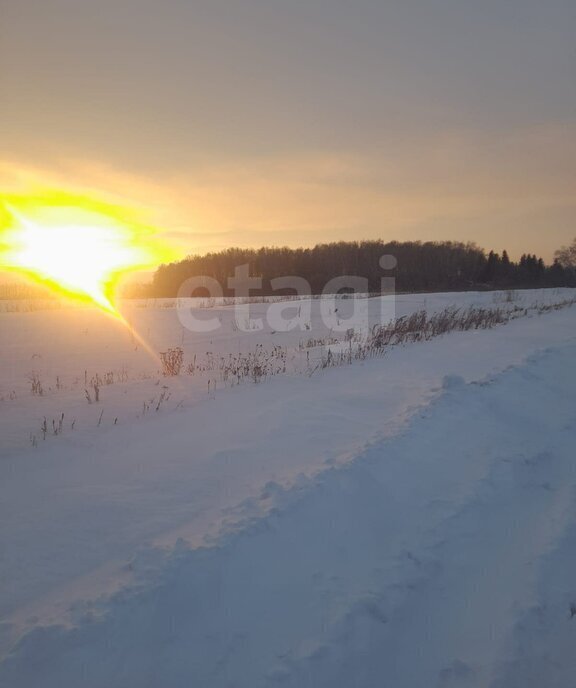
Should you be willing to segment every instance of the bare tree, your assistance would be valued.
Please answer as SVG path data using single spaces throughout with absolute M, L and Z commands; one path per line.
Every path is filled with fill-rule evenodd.
M 569 246 L 564 246 L 555 252 L 555 258 L 560 265 L 565 268 L 576 268 L 576 237 Z

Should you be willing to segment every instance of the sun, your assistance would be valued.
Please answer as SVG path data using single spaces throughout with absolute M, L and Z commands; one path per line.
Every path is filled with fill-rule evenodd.
M 57 192 L 31 196 L 13 196 L 0 198 L 0 268 L 18 272 L 46 285 L 59 293 L 92 303 L 113 314 L 117 313 L 113 301 L 114 290 L 121 276 L 129 272 L 157 265 L 166 258 L 167 249 L 152 240 L 153 231 L 136 222 L 132 214 L 125 210 L 90 199 Z

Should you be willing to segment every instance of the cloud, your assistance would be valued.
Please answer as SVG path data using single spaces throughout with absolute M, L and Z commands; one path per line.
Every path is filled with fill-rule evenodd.
M 406 137 L 369 153 L 350 151 L 299 152 L 272 156 L 250 156 L 174 169 L 170 175 L 142 174 L 129 169 L 120 169 L 105 161 L 59 158 L 57 167 L 12 161 L 0 165 L 0 185 L 28 187 L 40 184 L 69 189 L 72 179 L 74 189 L 138 208 L 182 254 L 217 249 L 232 245 L 251 246 L 265 244 L 309 245 L 321 241 L 362 238 L 475 240 L 481 245 L 514 251 L 537 251 L 550 258 L 558 243 L 569 241 L 574 230 L 569 219 L 574 217 L 573 180 L 576 176 L 576 127 L 571 124 L 521 128 L 495 135 L 462 129 L 442 132 L 432 136 Z

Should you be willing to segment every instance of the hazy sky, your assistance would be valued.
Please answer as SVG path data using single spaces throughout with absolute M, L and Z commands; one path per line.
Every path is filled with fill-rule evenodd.
M 79 188 L 141 206 L 183 253 L 239 245 L 281 244 L 308 245 L 327 240 L 368 238 L 473 240 L 488 248 L 538 252 L 549 260 L 555 249 L 576 235 L 576 2 L 572 0 L 140 0 L 0 0 L 0 187 L 5 188 L 39 182 L 73 190 Z

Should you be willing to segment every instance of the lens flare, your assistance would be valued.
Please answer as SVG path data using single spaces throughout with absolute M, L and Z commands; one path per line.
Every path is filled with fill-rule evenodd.
M 124 209 L 90 199 L 57 192 L 31 196 L 15 195 L 0 197 L 0 269 L 15 271 L 27 276 L 61 294 L 95 304 L 109 313 L 117 314 L 113 301 L 113 294 L 120 278 L 127 273 L 152 267 L 167 259 L 169 251 L 154 240 L 152 230 L 136 221 L 134 214 Z

